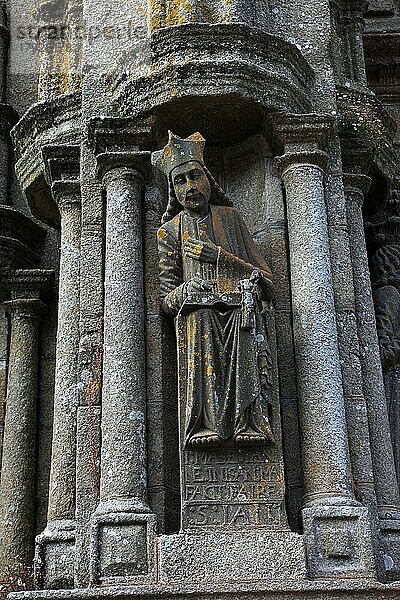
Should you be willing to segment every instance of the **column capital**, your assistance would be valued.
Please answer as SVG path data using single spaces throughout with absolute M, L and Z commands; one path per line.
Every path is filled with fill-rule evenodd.
M 267 117 L 267 128 L 271 130 L 272 136 L 280 146 L 284 146 L 287 151 L 291 145 L 300 146 L 314 144 L 312 145 L 324 147 L 333 134 L 335 119 L 332 115 L 315 113 L 305 114 L 297 114 L 275 113 Z
M 70 205 L 75 204 L 81 204 L 81 190 L 80 183 L 79 179 L 69 179 L 67 180 L 57 180 L 52 184 L 51 189 L 53 197 L 56 202 L 61 213 L 63 209 Z
M 365 175 L 359 174 L 347 173 L 343 173 L 343 183 L 346 194 L 347 200 L 353 200 L 357 202 L 361 207 L 364 202 L 364 197 L 366 193 L 367 193 L 371 183 L 371 178 Z
M 292 168 L 308 166 L 308 167 L 317 168 L 324 172 L 328 166 L 329 158 L 328 154 L 320 150 L 312 150 L 310 151 L 287 152 L 283 155 L 275 158 L 275 164 L 282 177 Z
M 67 206 L 71 204 L 80 203 L 80 146 L 75 144 L 56 144 L 42 147 L 42 156 L 45 166 L 45 177 L 47 182 L 51 188 L 53 198 L 57 205 L 60 212 Z
M 35 298 L 19 298 L 4 302 L 3 305 L 6 313 L 10 315 L 15 315 L 24 316 L 30 318 L 40 318 L 43 313 L 47 311 L 47 305 L 39 299 Z
M 115 178 L 133 178 L 141 181 L 145 180 L 150 168 L 151 162 L 151 152 L 147 151 L 110 151 L 102 153 L 97 156 L 97 171 L 99 179 L 106 185 Z
M 80 146 L 76 144 L 54 144 L 42 147 L 42 156 L 45 167 L 45 177 L 47 182 L 51 187 L 56 181 L 69 180 L 79 180 L 80 170 Z
M 25 300 L 30 299 L 39 300 L 47 294 L 54 280 L 54 271 L 50 270 L 34 269 L 16 269 L 5 277 L 4 281 L 11 293 L 11 300 Z
M 88 124 L 88 140 L 96 156 L 110 151 L 123 149 L 133 151 L 151 147 L 154 137 L 154 130 L 157 121 L 154 116 L 139 117 L 112 117 L 100 116 L 90 120 Z

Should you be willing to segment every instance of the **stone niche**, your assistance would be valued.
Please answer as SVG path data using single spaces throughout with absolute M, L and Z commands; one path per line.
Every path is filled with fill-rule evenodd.
M 298 527 L 301 498 L 300 455 L 296 391 L 288 389 L 288 379 L 295 385 L 295 374 L 290 366 L 293 361 L 290 336 L 289 291 L 286 286 L 288 266 L 286 250 L 283 197 L 278 175 L 273 166 L 273 155 L 264 137 L 258 134 L 225 148 L 213 146 L 207 150 L 207 166 L 243 216 L 250 231 L 273 270 L 277 294 L 275 308 L 269 307 L 265 314 L 272 359 L 272 385 L 270 418 L 275 442 L 263 448 L 238 448 L 229 443 L 223 447 L 194 449 L 185 447 L 182 430 L 185 417 L 185 406 L 180 402 L 175 426 L 180 429 L 179 450 L 180 474 L 175 464 L 176 473 L 170 481 L 179 481 L 181 503 L 180 530 L 159 537 L 157 544 L 159 555 L 159 579 L 162 584 L 188 580 L 197 584 L 205 580 L 232 581 L 240 579 L 256 581 L 264 578 L 297 580 L 305 575 L 305 560 L 302 536 L 294 532 Z M 176 361 L 172 348 L 177 342 L 171 329 L 164 337 L 162 355 Z M 285 474 L 281 426 L 285 429 L 286 455 L 289 470 Z M 181 398 L 186 381 L 185 366 L 180 373 Z M 185 336 L 182 325 L 178 323 L 178 339 Z M 281 366 L 283 387 L 280 391 L 279 362 Z M 147 193 L 147 203 L 152 192 L 150 187 Z M 147 274 L 151 280 L 154 276 L 154 271 Z M 174 456 L 172 447 L 167 455 Z M 277 341 L 276 326 L 280 330 Z M 148 255 L 149 265 L 154 264 Z

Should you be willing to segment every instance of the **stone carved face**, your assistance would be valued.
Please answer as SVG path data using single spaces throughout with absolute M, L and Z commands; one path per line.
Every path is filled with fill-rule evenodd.
M 181 205 L 189 211 L 194 213 L 203 214 L 208 211 L 208 206 L 211 195 L 211 187 L 207 176 L 201 164 L 195 161 L 191 161 L 175 168 L 171 174 L 172 182 L 177 199 Z

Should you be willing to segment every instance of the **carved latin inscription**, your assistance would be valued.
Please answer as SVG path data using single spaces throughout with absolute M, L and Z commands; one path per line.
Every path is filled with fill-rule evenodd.
M 187 528 L 208 526 L 237 527 L 257 526 L 282 527 L 285 522 L 283 502 L 283 488 L 282 465 L 268 458 L 268 451 L 240 450 L 242 451 L 216 450 L 212 451 L 193 451 L 185 452 L 185 461 L 183 477 L 183 523 Z

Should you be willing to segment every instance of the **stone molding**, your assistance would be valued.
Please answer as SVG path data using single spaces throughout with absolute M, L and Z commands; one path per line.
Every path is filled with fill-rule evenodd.
M 88 138 L 96 157 L 98 179 L 105 184 L 110 182 L 115 177 L 133 177 L 138 179 L 143 183 L 149 175 L 151 163 L 151 154 L 147 149 L 151 143 L 154 134 L 153 129 L 155 122 L 154 117 L 136 118 L 101 117 L 90 120 L 88 126 Z
M 323 151 L 315 150 L 314 151 L 292 152 L 287 152 L 282 156 L 275 158 L 275 165 L 284 177 L 287 172 L 293 168 L 310 167 L 320 169 L 324 174 L 326 170 L 329 162 L 329 155 Z
M 45 166 L 45 175 L 47 183 L 51 185 L 56 181 L 71 180 L 75 180 L 79 181 L 80 169 L 80 145 L 76 144 L 54 144 L 42 147 L 42 156 Z
M 38 225 L 27 216 L 14 207 L 6 205 L 0 205 L 0 265 L 4 272 L 16 268 L 24 268 L 35 267 L 40 263 L 39 248 L 41 243 L 46 235 L 46 231 Z
M 371 183 L 371 178 L 365 175 L 348 173 L 343 173 L 343 182 L 345 190 L 349 192 L 348 198 L 355 201 L 362 207 L 364 203 L 364 198 L 370 187 Z
M 145 179 L 150 167 L 150 163 L 151 153 L 146 151 L 138 151 L 134 152 L 126 151 L 103 152 L 97 156 L 97 171 L 98 177 L 106 186 L 111 180 L 120 178 L 132 177 L 143 182 Z
M 376 96 L 370 90 L 362 90 L 340 85 L 336 87 L 338 106 L 340 110 L 339 117 L 339 133 L 346 134 L 348 138 L 354 136 L 361 137 L 370 137 L 379 141 L 393 141 L 397 127 L 395 120 Z M 369 128 L 372 124 L 374 128 L 373 133 Z
M 157 596 L 166 597 L 170 600 L 211 600 L 217 598 L 223 600 L 233 600 L 239 597 L 245 597 L 251 600 L 288 600 L 294 598 L 311 598 L 315 600 L 325 600 L 330 597 L 348 600 L 398 600 L 400 592 L 400 584 L 396 583 L 386 585 L 369 579 L 356 577 L 339 580 L 316 581 L 304 580 L 298 582 L 278 581 L 238 582 L 231 583 L 221 582 L 217 585 L 207 582 L 196 584 L 191 582 L 148 585 L 130 585 L 115 587 L 99 587 L 95 589 L 53 590 L 41 590 L 29 592 L 29 599 L 34 600 L 111 600 L 117 598 L 121 600 L 130 600 L 137 598 L 144 600 L 153 600 Z M 9 600 L 26 600 L 27 592 L 15 592 L 8 595 Z
M 319 146 L 324 147 L 331 138 L 334 132 L 335 118 L 327 114 L 312 113 L 300 114 L 275 113 L 267 117 L 266 124 L 276 142 L 281 145 L 301 145 L 313 143 Z
M 75 124 L 78 131 L 82 116 L 81 109 L 81 98 L 80 94 L 76 92 L 71 94 L 65 94 L 50 101 L 40 102 L 31 106 L 14 127 L 11 132 L 12 140 L 14 144 L 17 160 L 19 160 L 40 135 L 53 128 L 63 126 L 70 122 Z
M 370 31 L 363 36 L 364 45 L 365 59 L 369 83 L 371 88 L 382 102 L 393 103 L 397 102 L 400 94 L 400 66 L 399 62 L 400 54 L 400 33 L 392 31 Z
M 38 219 L 56 228 L 60 226 L 59 212 L 52 198 L 50 187 L 46 179 L 42 148 L 49 146 L 74 146 L 79 145 L 83 138 L 83 133 L 81 106 L 81 98 L 78 93 L 62 95 L 51 101 L 37 103 L 29 109 L 11 131 L 11 137 L 14 145 L 17 161 L 15 167 L 17 177 L 33 215 Z
M 46 145 L 42 149 L 42 156 L 45 167 L 44 173 L 47 183 L 51 187 L 52 197 L 61 213 L 68 205 L 81 202 L 81 183 L 79 178 L 80 172 L 80 146 L 73 144 Z
M 19 315 L 31 318 L 36 318 L 40 319 L 42 314 L 46 311 L 47 307 L 45 303 L 38 299 L 32 298 L 18 298 L 13 300 L 7 301 L 4 304 L 5 310 L 7 314 L 14 315 Z
M 150 146 L 155 135 L 154 131 L 156 124 L 156 119 L 150 115 L 143 118 L 120 117 L 107 117 L 103 116 L 91 119 L 88 123 L 88 140 L 96 156 L 103 153 L 110 152 L 144 150 Z
M 81 204 L 81 188 L 79 180 L 58 180 L 53 183 L 51 187 L 53 196 L 61 213 L 68 206 L 72 204 Z
M 54 271 L 50 270 L 36 269 L 17 269 L 10 274 L 3 277 L 2 280 L 9 289 L 11 293 L 11 300 L 22 299 L 39 299 L 45 296 L 48 292 L 54 280 Z
M 309 99 L 314 77 L 313 71 L 296 46 L 278 37 L 240 23 L 222 24 L 187 23 L 182 25 L 157 30 L 150 37 L 150 59 L 151 67 L 149 72 L 128 78 L 116 75 L 110 85 L 113 89 L 117 111 L 124 116 L 142 114 L 183 98 L 208 95 L 221 100 L 221 106 L 231 96 L 270 109 L 299 113 L 308 111 L 311 107 Z M 237 99 L 235 105 L 230 110 L 241 110 Z M 173 60 L 171 60 L 171 48 L 173 48 Z
M 338 124 L 338 132 L 343 146 L 353 145 L 355 151 L 351 152 L 358 165 L 357 147 L 361 147 L 363 160 L 368 168 L 373 166 L 381 173 L 384 178 L 391 179 L 395 171 L 396 159 L 393 144 L 396 128 L 396 122 L 373 93 L 340 86 L 337 86 Z M 354 169 L 346 165 L 346 170 L 350 172 Z

